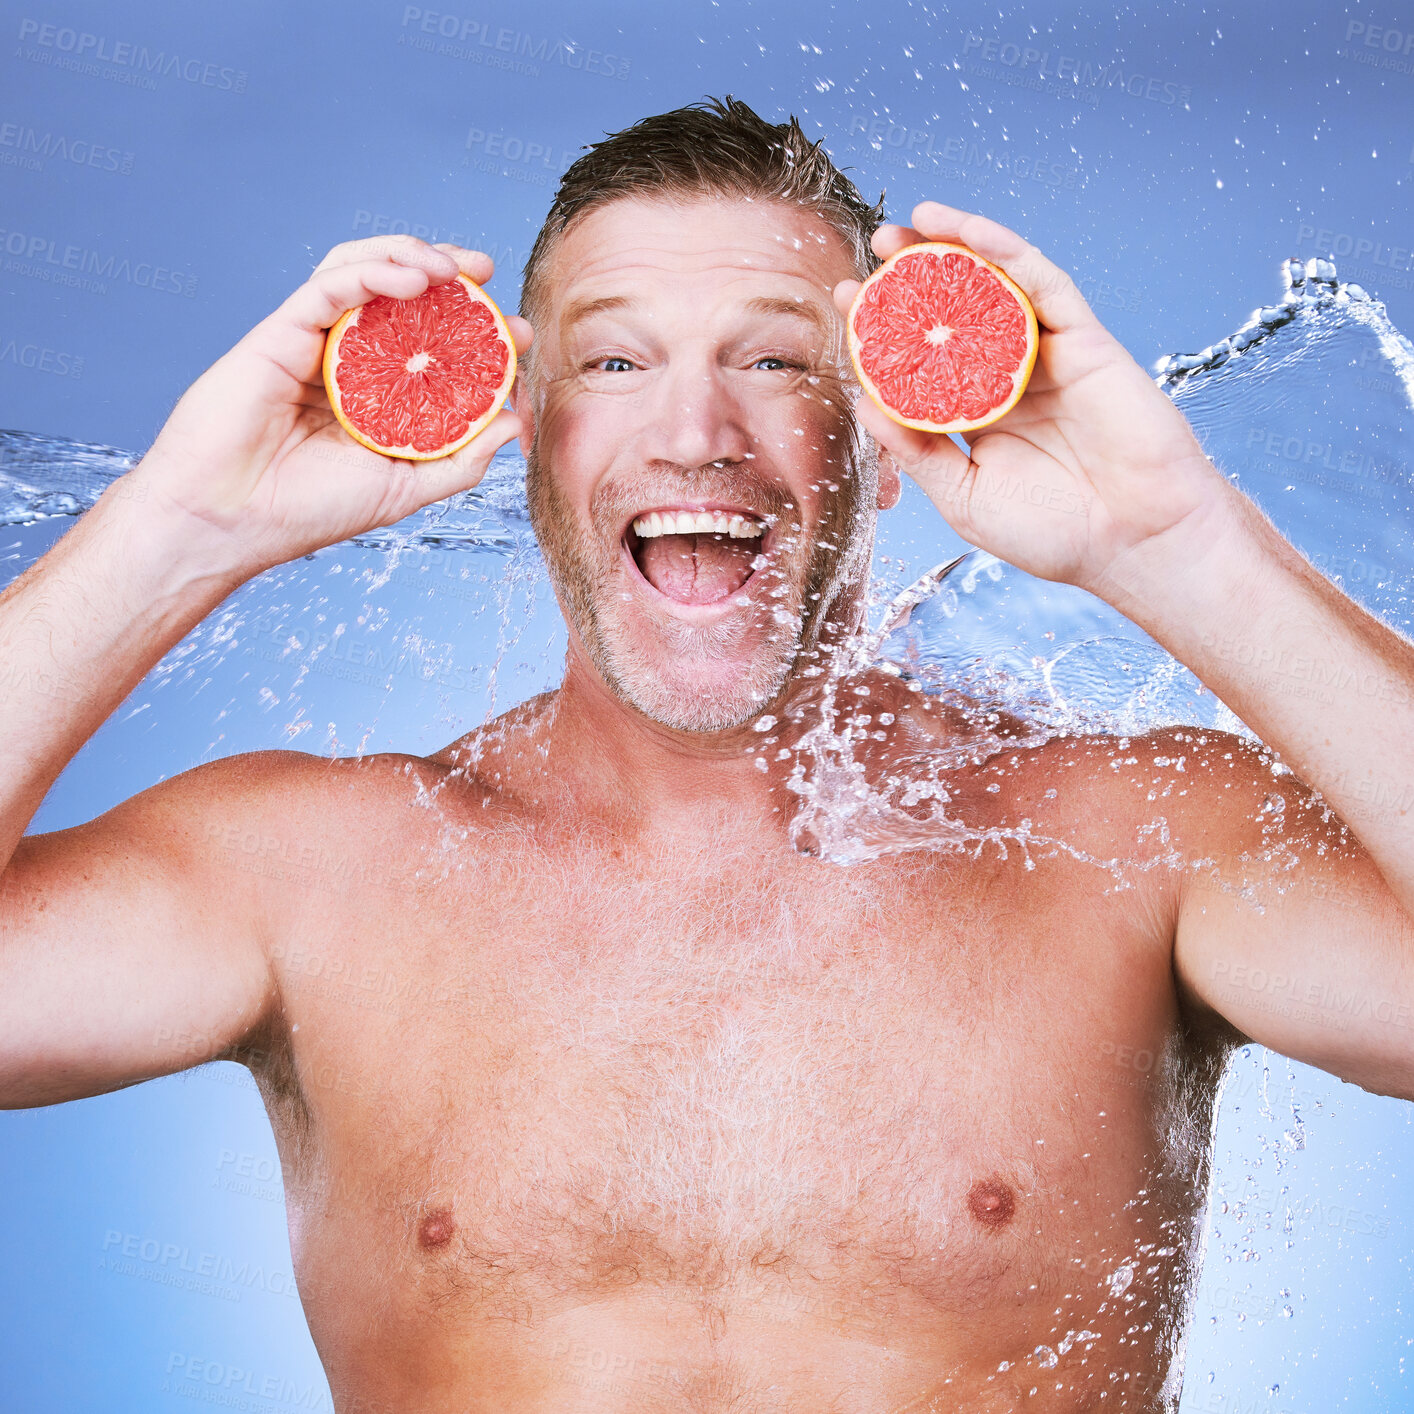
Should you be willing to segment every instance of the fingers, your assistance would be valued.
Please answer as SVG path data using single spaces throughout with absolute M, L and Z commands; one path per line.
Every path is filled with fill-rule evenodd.
M 376 260 L 395 267 L 424 272 L 427 282 L 412 291 L 418 295 L 429 286 L 444 283 L 460 272 L 479 286 L 487 285 L 494 272 L 494 260 L 485 253 L 446 243 L 431 245 L 411 236 L 393 235 L 343 243 L 331 249 L 316 269 L 315 274 L 352 265 L 365 265 Z M 506 317 L 518 356 L 524 353 L 533 341 L 533 330 L 527 321 L 515 314 Z
M 459 271 L 479 285 L 484 285 L 488 283 L 494 271 L 494 262 L 490 256 L 482 252 L 468 249 L 445 243 L 439 243 L 433 248 L 450 256 L 456 261 Z
M 486 253 L 446 243 L 429 244 L 415 237 L 403 235 L 388 235 L 341 243 L 332 248 L 320 263 L 316 271 L 340 265 L 373 260 L 381 260 L 427 271 L 430 284 L 444 283 L 460 272 L 479 285 L 488 284 L 494 272 L 494 261 Z
M 861 391 L 855 407 L 859 422 L 870 432 L 883 452 L 887 452 L 897 468 L 907 473 L 957 531 L 966 536 L 959 516 L 970 492 L 971 456 L 954 443 L 949 436 L 921 432 L 895 423 Z
M 517 315 L 504 315 L 518 357 L 523 355 L 533 341 L 534 332 L 532 327 L 527 320 Z
M 341 243 L 330 250 L 316 268 L 316 273 L 343 265 L 377 260 L 425 270 L 433 282 L 442 283 L 455 277 L 460 265 L 453 253 L 461 248 L 446 246 L 433 246 L 412 236 L 388 235 Z M 490 257 L 480 256 L 489 267 Z M 481 255 L 477 251 L 467 255 Z
M 856 398 L 855 411 L 859 421 L 881 447 L 889 451 L 900 466 L 912 475 L 923 462 L 930 460 L 951 461 L 953 452 L 966 464 L 968 458 L 948 436 L 919 431 L 896 422 L 879 408 L 862 389 Z
M 429 272 L 422 266 L 375 260 L 366 260 L 350 264 L 333 264 L 317 268 L 313 275 L 279 307 L 272 318 L 278 324 L 311 333 L 321 333 L 334 324 L 345 310 L 360 306 L 381 295 L 408 300 L 425 292 L 431 282 Z
M 322 267 L 251 334 L 256 345 L 274 357 L 293 352 L 286 343 L 291 332 L 320 339 L 345 311 L 362 305 L 381 295 L 405 300 L 422 294 L 432 282 L 425 268 L 372 260 L 351 264 L 339 264 Z M 533 341 L 533 329 L 522 317 L 511 314 L 506 321 L 518 356 L 522 355 Z M 313 352 L 313 347 L 299 350 L 302 355 Z
M 844 280 L 835 285 L 832 292 L 832 296 L 836 307 L 842 315 L 846 316 L 857 292 L 862 286 L 862 282 L 855 280 Z
M 988 218 L 932 201 L 923 201 L 912 210 L 913 228 L 886 223 L 877 230 L 872 241 L 874 251 L 884 260 L 909 245 L 924 241 L 956 241 L 1001 268 L 1026 294 L 1042 323 L 1053 332 L 1097 324 L 1096 318 L 1070 276 L 1015 232 Z
M 419 493 L 424 504 L 441 500 L 477 485 L 483 477 L 493 456 L 521 433 L 522 423 L 514 411 L 503 407 L 485 428 L 464 447 L 451 456 L 418 464 Z

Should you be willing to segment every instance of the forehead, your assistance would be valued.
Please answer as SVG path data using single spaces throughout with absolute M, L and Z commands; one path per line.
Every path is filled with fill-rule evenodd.
M 617 198 L 575 222 L 560 240 L 547 283 L 552 308 L 570 300 L 622 294 L 701 294 L 768 285 L 824 300 L 835 283 L 854 276 L 853 262 L 843 237 L 818 215 L 783 202 L 709 197 L 670 200 L 638 197 Z

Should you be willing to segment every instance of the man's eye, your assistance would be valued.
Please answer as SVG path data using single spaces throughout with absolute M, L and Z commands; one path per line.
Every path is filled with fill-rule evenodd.
M 757 364 L 766 363 L 774 363 L 779 367 L 769 371 L 776 371 L 788 369 L 794 369 L 798 370 L 801 366 L 779 356 L 764 356 L 756 361 Z
M 620 356 L 608 356 L 594 361 L 586 365 L 589 369 L 596 370 L 602 369 L 605 364 L 619 364 L 626 365 L 624 369 L 607 368 L 602 371 L 615 372 L 627 371 L 633 367 L 631 361 Z

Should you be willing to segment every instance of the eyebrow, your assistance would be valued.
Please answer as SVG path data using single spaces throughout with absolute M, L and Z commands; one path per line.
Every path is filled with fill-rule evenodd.
M 757 296 L 747 301 L 744 308 L 748 313 L 793 317 L 809 323 L 826 336 L 832 331 L 821 309 L 811 302 L 775 296 Z M 568 330 L 578 323 L 599 314 L 632 307 L 635 302 L 627 295 L 580 298 L 571 302 L 564 311 L 561 322 L 562 330 Z
M 578 323 L 595 315 L 630 306 L 633 302 L 625 295 L 588 298 L 581 298 L 570 303 L 566 308 L 561 319 L 561 327 L 566 330 Z

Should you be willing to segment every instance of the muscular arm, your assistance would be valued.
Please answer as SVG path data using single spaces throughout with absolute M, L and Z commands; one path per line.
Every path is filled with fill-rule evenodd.
M 250 795 L 234 785 L 240 769 L 218 762 L 146 791 L 96 820 L 71 829 L 23 837 L 34 812 L 71 757 L 166 651 L 240 583 L 211 539 L 140 492 L 147 486 L 137 471 L 114 485 L 68 534 L 0 596 L 0 873 L 0 1103 L 10 1107 L 43 1104 L 108 1090 L 207 1058 L 200 1048 L 183 1053 L 174 1033 L 202 1028 L 231 1039 L 258 1015 L 268 990 L 248 888 L 218 886 L 203 856 L 199 814 L 203 797 Z
M 1161 811 L 1171 823 L 1179 870 L 1173 967 L 1180 994 L 1200 1016 L 1218 1015 L 1247 1038 L 1376 1093 L 1414 1100 L 1414 920 L 1395 895 L 1368 850 L 1326 802 L 1290 771 L 1273 772 L 1273 757 L 1233 735 L 1189 728 L 1161 733 L 1134 748 L 1151 750 L 1164 767 L 1149 766 L 1136 783 L 1170 791 Z
M 486 255 L 398 238 L 336 247 L 308 280 L 187 390 L 143 462 L 115 484 L 55 547 L 0 594 L 0 1105 L 36 1105 L 101 1092 L 198 1063 L 250 1039 L 276 1001 L 266 942 L 273 926 L 263 876 L 239 870 L 219 843 L 229 826 L 257 828 L 291 803 L 286 788 L 303 754 L 271 752 L 204 766 L 142 793 L 85 826 L 24 838 L 37 807 L 75 753 L 165 653 L 244 581 L 273 566 L 406 516 L 479 481 L 495 451 L 521 430 L 515 414 L 505 409 L 456 456 L 416 464 L 391 460 L 358 445 L 337 425 L 320 374 L 326 331 L 344 310 L 378 297 L 410 299 L 462 272 L 483 281 L 493 272 Z M 518 350 L 530 346 L 530 325 L 511 319 Z
M 22 839 L 0 881 L 0 1103 L 9 1108 L 47 1104 L 97 1094 L 199 1064 L 240 1044 L 257 1030 L 277 1004 L 268 943 L 275 927 L 267 879 L 239 868 L 241 853 L 224 848 L 224 839 L 268 832 L 267 812 L 289 785 L 296 753 L 270 751 L 205 764 L 140 793 L 87 824 Z
M 1203 750 L 1208 780 L 1202 810 L 1190 817 L 1188 851 L 1212 862 L 1187 876 L 1176 938 L 1175 969 L 1190 992 L 1255 1040 L 1379 1093 L 1414 1099 L 1414 675 L 1414 645 L 1353 602 L 1309 565 L 1254 504 L 1230 488 L 1215 497 L 1188 523 L 1133 554 L 1116 573 L 1125 590 L 1108 597 L 1195 672 L 1279 757 L 1286 774 L 1277 775 L 1234 737 L 1216 753 Z

